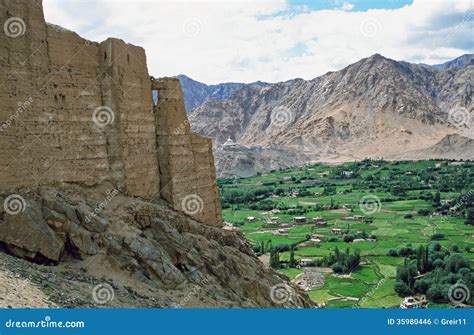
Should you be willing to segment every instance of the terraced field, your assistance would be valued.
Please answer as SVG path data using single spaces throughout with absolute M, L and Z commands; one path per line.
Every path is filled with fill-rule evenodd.
M 279 245 L 289 245 L 302 240 L 309 235 L 321 241 L 301 243 L 294 252 L 297 260 L 305 259 L 318 260 L 334 252 L 335 248 L 360 252 L 362 263 L 348 276 L 336 276 L 330 273 L 325 274 L 325 285 L 308 292 L 312 299 L 329 307 L 397 307 L 402 299 L 394 290 L 396 267 L 404 263 L 404 256 L 388 256 L 390 250 L 399 250 L 404 247 L 413 248 L 429 244 L 435 233 L 440 235 L 438 242 L 445 250 L 454 250 L 474 263 L 474 226 L 465 224 L 466 216 L 464 212 L 453 211 L 452 207 L 457 205 L 461 196 L 472 189 L 474 166 L 472 162 L 425 161 L 411 162 L 366 161 L 335 166 L 319 164 L 292 170 L 277 171 L 249 178 L 219 180 L 225 221 L 239 228 L 254 245 L 257 253 L 268 252 L 269 247 Z M 287 251 L 280 254 L 281 268 L 278 270 L 292 278 L 308 268 L 287 268 L 290 255 Z M 318 226 L 313 219 L 317 217 L 326 222 L 326 226 Z M 345 235 L 363 236 L 351 242 L 346 240 Z M 294 217 L 304 217 L 307 222 L 295 223 Z M 333 228 L 342 230 L 342 234 L 334 234 Z

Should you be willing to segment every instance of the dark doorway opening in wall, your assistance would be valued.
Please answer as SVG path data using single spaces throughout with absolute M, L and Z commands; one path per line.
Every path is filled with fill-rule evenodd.
M 155 107 L 157 106 L 159 97 L 158 94 L 158 90 L 152 90 L 152 92 L 153 106 Z

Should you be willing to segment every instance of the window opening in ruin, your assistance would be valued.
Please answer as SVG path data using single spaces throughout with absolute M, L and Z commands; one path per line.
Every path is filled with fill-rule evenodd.
M 130 64 L 130 55 L 127 55 L 127 60 L 129 66 Z
M 157 106 L 159 97 L 158 96 L 158 90 L 152 90 L 153 105 L 156 107 Z
M 61 95 L 62 103 L 65 103 L 66 101 L 66 97 L 63 95 Z
M 104 52 L 104 60 L 107 60 L 107 52 Z

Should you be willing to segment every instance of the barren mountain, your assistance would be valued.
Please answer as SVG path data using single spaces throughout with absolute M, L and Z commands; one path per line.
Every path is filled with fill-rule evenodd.
M 448 135 L 458 133 L 468 136 L 472 135 L 471 121 L 474 78 L 474 66 L 467 62 L 454 62 L 465 66 L 448 66 L 444 70 L 389 59 L 376 54 L 336 72 L 331 72 L 309 81 L 297 79 L 262 87 L 244 86 L 225 101 L 209 100 L 194 110 L 190 117 L 193 130 L 214 139 L 219 147 L 229 136 L 239 144 L 249 147 L 276 148 L 292 154 L 298 153 L 307 157 L 307 161 L 324 161 L 339 162 L 374 157 L 408 157 L 410 152 L 432 147 Z M 460 158 L 474 158 L 468 151 L 462 151 Z M 430 151 L 419 153 L 418 158 L 430 158 Z M 443 145 L 454 145 L 458 142 L 448 142 Z M 218 166 L 218 172 L 222 173 L 222 166 Z
M 208 85 L 194 80 L 184 75 L 178 75 L 177 78 L 179 79 L 182 86 L 185 98 L 185 107 L 187 112 L 191 112 L 197 107 L 208 100 L 223 100 L 227 99 L 236 91 L 240 89 L 247 84 L 239 83 L 223 83 L 215 85 Z M 262 82 L 256 82 L 248 85 L 262 86 L 269 85 Z
M 455 59 L 444 63 L 442 64 L 432 65 L 436 68 L 441 69 L 456 69 L 463 68 L 469 65 L 474 65 L 474 54 L 466 54 Z

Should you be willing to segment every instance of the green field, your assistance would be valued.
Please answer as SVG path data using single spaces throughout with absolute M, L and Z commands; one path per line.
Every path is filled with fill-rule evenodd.
M 472 162 L 455 163 L 447 161 L 392 162 L 368 161 L 333 166 L 321 164 L 270 172 L 252 177 L 219 180 L 224 220 L 240 228 L 259 254 L 261 244 L 272 246 L 290 244 L 303 240 L 308 235 L 318 235 L 321 241 L 298 246 L 295 252 L 296 259 L 307 258 L 317 261 L 334 252 L 335 248 L 360 252 L 362 263 L 348 276 L 340 277 L 330 273 L 325 274 L 325 285 L 308 293 L 312 299 L 329 307 L 397 307 L 402 299 L 394 290 L 397 266 L 403 264 L 404 256 L 388 256 L 390 249 L 399 250 L 404 247 L 414 248 L 429 244 L 434 233 L 441 234 L 438 242 L 445 250 L 453 250 L 474 263 L 474 226 L 465 224 L 468 210 L 451 212 L 450 208 L 459 202 L 460 196 L 473 189 L 474 166 Z M 290 255 L 287 251 L 280 254 L 282 268 L 278 270 L 292 279 L 306 268 L 286 268 Z M 283 234 L 275 234 L 281 224 L 290 223 L 298 216 L 305 217 L 307 222 L 289 227 L 288 232 Z M 318 227 L 312 221 L 313 217 L 322 217 L 328 226 Z M 344 241 L 346 235 L 363 236 L 364 241 Z M 341 229 L 344 234 L 338 235 L 330 230 L 334 228 Z M 277 224 L 267 224 L 272 216 Z M 347 216 L 362 216 L 348 221 Z M 248 217 L 255 217 L 255 221 L 249 222 Z M 266 213 L 271 210 L 276 210 L 274 214 Z

